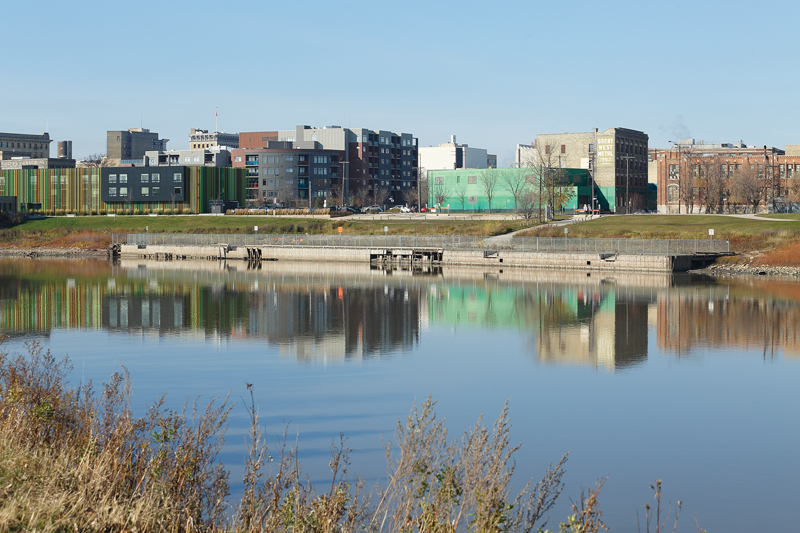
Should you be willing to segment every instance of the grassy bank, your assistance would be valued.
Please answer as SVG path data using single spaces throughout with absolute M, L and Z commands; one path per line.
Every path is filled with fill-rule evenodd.
M 258 233 L 270 233 L 293 234 L 299 233 L 320 234 L 338 234 L 338 228 L 342 226 L 344 234 L 383 235 L 385 226 L 392 235 L 454 235 L 487 236 L 503 234 L 522 228 L 519 222 L 490 220 L 450 221 L 444 217 L 440 220 L 382 220 L 311 218 L 293 218 L 254 216 L 161 216 L 157 217 L 135 216 L 97 217 L 56 217 L 25 221 L 0 231 L 0 247 L 73 247 L 87 249 L 102 249 L 110 245 L 112 233 L 190 233 L 194 234 L 217 233 L 254 233 L 254 226 L 258 226 Z
M 800 240 L 800 222 L 783 216 L 775 219 L 753 219 L 724 216 L 702 215 L 630 215 L 604 217 L 595 220 L 569 225 L 569 238 L 634 238 L 657 239 L 709 239 L 708 229 L 715 229 L 715 239 L 728 240 L 732 251 L 741 253 L 742 257 L 727 259 L 728 262 L 750 262 L 761 261 L 760 265 L 787 266 L 800 266 L 800 254 L 796 254 Z M 563 228 L 541 226 L 522 233 L 529 236 L 563 237 Z
M 386 446 L 387 476 L 382 485 L 370 491 L 350 471 L 349 451 L 344 438 L 331 449 L 330 481 L 318 490 L 304 476 L 294 448 L 285 444 L 272 451 L 265 445 L 251 387 L 246 405 L 235 406 L 226 400 L 213 400 L 204 408 L 195 404 L 179 412 L 167 410 L 160 398 L 140 417 L 134 416 L 130 404 L 130 380 L 126 374 L 117 374 L 95 391 L 90 383 L 79 389 L 71 389 L 65 379 L 70 367 L 67 359 L 59 361 L 33 343 L 25 356 L 0 353 L 0 531 L 160 531 L 179 532 L 202 531 L 382 532 L 531 531 L 546 524 L 546 516 L 562 492 L 565 457 L 546 468 L 542 479 L 514 493 L 511 488 L 516 447 L 511 442 L 507 407 L 491 428 L 479 422 L 460 439 L 449 439 L 444 423 L 436 417 L 431 399 L 411 411 L 406 421 L 399 421 L 394 441 Z M 247 409 L 250 419 L 241 501 L 228 503 L 228 473 L 217 460 L 229 414 L 232 408 Z M 590 533 L 603 530 L 597 497 L 603 484 L 580 495 L 561 531 Z M 660 505 L 660 482 L 656 482 L 656 498 Z

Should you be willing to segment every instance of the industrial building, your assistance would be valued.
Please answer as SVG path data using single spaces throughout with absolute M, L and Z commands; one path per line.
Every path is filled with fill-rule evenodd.
M 478 169 L 432 170 L 428 171 L 428 184 L 429 192 L 428 205 L 437 207 L 447 212 L 514 212 L 525 208 L 538 210 L 540 206 L 551 205 L 556 209 L 573 210 L 583 205 L 579 199 L 588 197 L 591 189 L 590 175 L 588 169 L 572 168 L 553 169 L 537 168 L 511 168 L 509 169 Z M 488 199 L 491 192 L 491 205 Z M 547 186 L 549 178 L 552 185 Z
M 650 181 L 656 181 L 658 189 L 657 211 L 665 214 L 686 213 L 765 211 L 774 212 L 797 212 L 800 207 L 800 146 L 787 144 L 786 149 L 764 146 L 748 146 L 740 140 L 735 143 L 708 144 L 691 139 L 680 139 L 669 148 L 649 150 L 649 169 Z
M 531 149 L 525 145 L 517 145 L 518 167 L 579 168 L 590 170 L 594 186 L 594 196 L 588 193 L 578 199 L 578 205 L 588 204 L 619 213 L 630 212 L 648 207 L 648 135 L 641 131 L 624 128 L 611 128 L 604 131 L 595 130 L 591 132 L 546 134 L 538 134 Z
M 496 168 L 497 155 L 488 154 L 486 149 L 475 148 L 468 145 L 456 143 L 456 135 L 452 135 L 449 143 L 441 143 L 437 146 L 419 147 L 419 168 L 425 171 L 432 170 L 447 170 L 471 168 L 475 169 Z

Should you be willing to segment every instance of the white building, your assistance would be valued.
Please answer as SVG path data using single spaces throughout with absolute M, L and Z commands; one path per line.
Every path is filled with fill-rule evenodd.
M 483 169 L 496 166 L 497 156 L 487 153 L 486 149 L 473 148 L 465 144 L 457 144 L 455 135 L 452 135 L 449 143 L 442 143 L 437 147 L 419 147 L 419 168 L 426 170 L 450 170 L 462 168 L 477 169 Z

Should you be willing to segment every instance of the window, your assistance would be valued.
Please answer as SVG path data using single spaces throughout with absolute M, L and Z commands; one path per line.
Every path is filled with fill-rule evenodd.
M 174 193 L 176 196 L 180 196 L 182 193 L 182 188 L 180 187 L 174 187 Z
M 148 196 L 149 196 L 149 187 L 141 187 L 141 196 L 145 197 Z
M 235 162 L 241 162 L 241 156 L 235 156 L 234 159 Z
M 191 157 L 189 156 L 185 156 L 184 158 L 184 162 L 188 163 L 191 162 Z
M 182 174 L 180 173 L 174 173 L 173 177 L 173 181 L 176 183 L 181 183 L 182 181 Z
M 193 160 L 194 162 L 198 162 L 200 161 L 200 157 L 198 156 L 194 156 Z
M 109 196 L 116 196 L 117 194 L 117 188 L 115 187 L 109 187 L 108 192 L 109 192 Z
M 152 187 L 151 194 L 152 192 L 152 196 L 156 197 L 159 195 L 160 191 L 160 187 Z
M 550 147 L 551 146 L 547 145 L 545 147 L 545 154 L 548 155 L 550 154 Z
M 127 183 L 127 174 L 119 174 L 119 183 Z
M 288 155 L 284 157 L 286 162 L 290 162 L 294 160 L 293 156 L 292 155 Z
M 117 183 L 117 175 L 115 174 L 109 174 L 109 178 L 108 180 L 109 184 L 113 183 Z
M 293 180 L 291 179 L 286 179 L 285 181 L 286 185 L 291 185 L 293 184 Z
M 128 190 L 127 187 L 121 187 L 120 186 L 119 191 L 120 196 L 125 196 L 128 194 Z
M 668 178 L 671 180 L 677 180 L 679 177 L 679 171 L 678 166 L 680 165 L 674 164 L 670 164 L 669 167 Z
M 435 184 L 438 185 L 443 185 L 444 183 L 444 178 L 442 177 L 437 177 L 439 176 L 435 177 Z
M 562 144 L 561 147 L 561 154 L 565 154 L 566 152 L 566 148 L 564 144 Z
M 149 183 L 149 174 L 141 174 L 140 181 L 142 183 Z
M 468 176 L 468 184 L 476 184 L 477 182 L 477 176 Z
M 155 173 L 151 175 L 151 179 L 152 183 L 160 183 L 160 174 L 156 173 Z
M 668 186 L 667 190 L 668 202 L 673 203 L 678 201 L 679 194 L 678 196 L 679 189 L 677 184 L 672 184 Z
M 293 168 L 289 167 L 291 168 L 286 168 L 285 171 L 287 173 L 292 173 L 294 172 L 294 168 Z

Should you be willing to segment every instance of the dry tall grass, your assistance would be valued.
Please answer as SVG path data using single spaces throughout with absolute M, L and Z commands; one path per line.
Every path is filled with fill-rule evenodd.
M 231 406 L 227 400 L 213 400 L 202 410 L 194 402 L 179 412 L 167 410 L 161 397 L 140 417 L 133 416 L 130 405 L 130 381 L 127 371 L 115 375 L 96 392 L 90 383 L 76 390 L 67 387 L 68 359 L 58 360 L 32 342 L 26 355 L 0 353 L 0 533 L 26 530 L 48 532 L 87 531 L 134 532 L 192 532 L 196 531 L 345 533 L 354 532 L 538 532 L 563 489 L 562 478 L 567 455 L 546 469 L 544 477 L 515 493 L 510 487 L 515 465 L 512 458 L 519 447 L 511 444 L 507 405 L 491 428 L 479 421 L 458 440 L 450 440 L 443 421 L 437 418 L 430 398 L 398 423 L 395 442 L 386 444 L 387 475 L 384 484 L 365 492 L 363 482 L 349 473 L 350 452 L 343 437 L 332 447 L 330 484 L 318 491 L 303 475 L 295 447 L 285 441 L 272 453 L 266 446 L 251 389 L 248 410 L 250 421 L 241 501 L 228 507 L 228 474 L 217 460 Z M 602 484 L 581 498 L 561 530 L 587 533 L 604 531 L 596 498 Z

